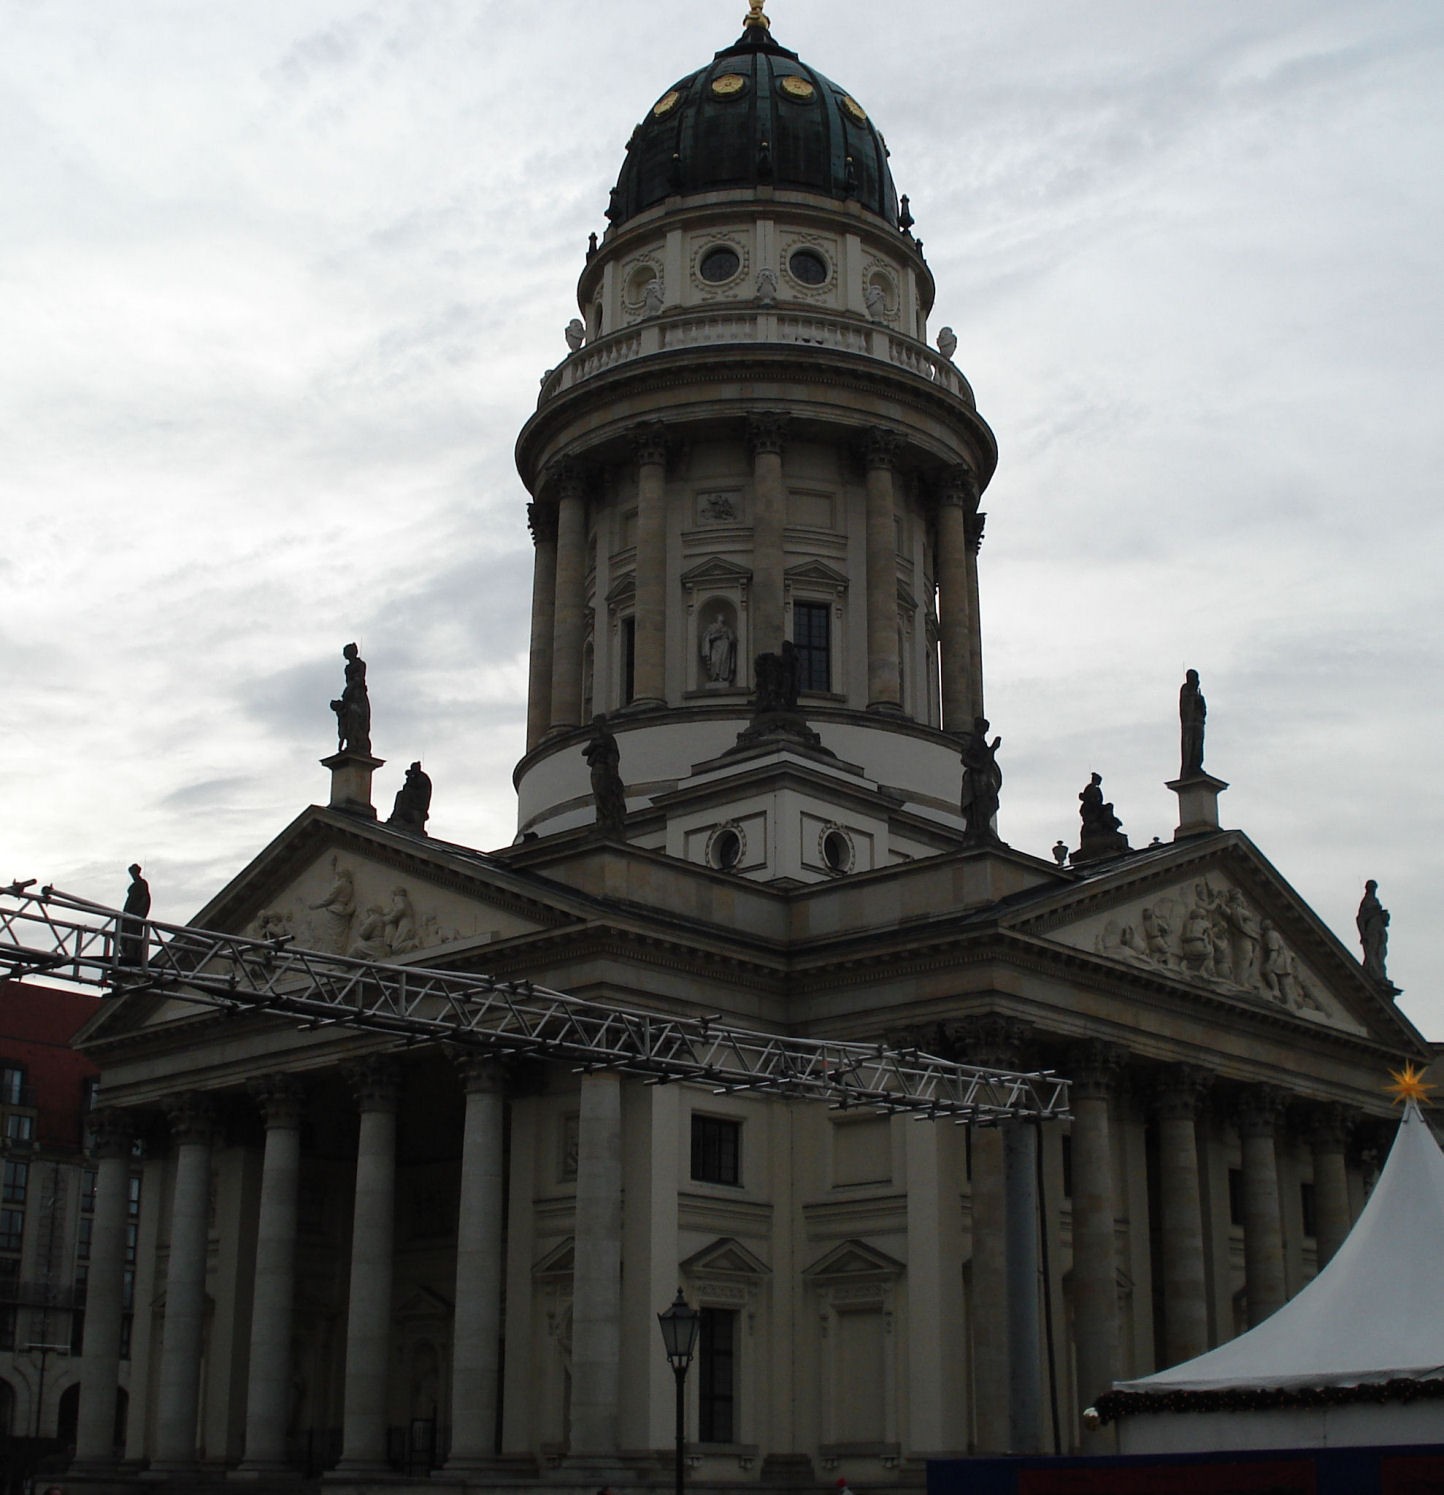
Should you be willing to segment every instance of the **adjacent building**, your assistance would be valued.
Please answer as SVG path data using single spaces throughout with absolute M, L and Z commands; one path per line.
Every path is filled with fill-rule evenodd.
M 118 1380 L 132 1137 L 145 1138 L 125 1460 L 152 1473 L 330 1471 L 333 1489 L 435 1468 L 475 1486 L 670 1480 L 674 1385 L 653 1322 L 680 1286 L 703 1316 L 685 1415 L 693 1477 L 725 1484 L 920 1485 L 927 1455 L 1078 1446 L 1081 1409 L 1111 1382 L 1193 1356 L 1274 1311 L 1336 1250 L 1369 1188 L 1387 1069 L 1430 1055 L 1386 983 L 1322 924 L 1242 830 L 1225 828 L 1195 720 L 1175 764 L 1157 765 L 1180 801 L 1174 839 L 1132 850 L 1096 783 L 1083 790 L 1079 843 L 1056 856 L 1008 844 L 985 715 L 978 571 L 995 446 L 945 328 L 929 335 L 934 284 L 871 109 L 782 45 L 755 4 L 740 38 L 646 104 L 578 284 L 578 318 L 516 446 L 535 548 L 529 712 L 515 843 L 489 853 L 427 837 L 423 798 L 388 823 L 372 807 L 378 760 L 361 730 L 331 759 L 331 802 L 307 809 L 195 916 L 194 923 L 392 964 L 422 963 L 533 981 L 597 1001 L 795 1035 L 862 1039 L 1011 1068 L 1055 1067 L 1073 1079 L 1073 1118 L 1040 1128 L 1038 1214 L 1008 1219 L 1008 1135 L 552 1064 L 454 1058 L 446 1048 L 272 1016 L 223 1017 L 140 982 L 104 1004 L 80 1038 L 104 1080 L 76 1468 L 107 1469 Z M 1023 1340 L 1008 1245 L 1041 1230 L 1044 1287 Z M 374 746 L 400 757 L 381 698 Z

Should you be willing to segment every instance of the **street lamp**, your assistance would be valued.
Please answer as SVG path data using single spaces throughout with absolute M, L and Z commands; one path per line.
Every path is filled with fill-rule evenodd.
M 675 1300 L 666 1310 L 657 1315 L 667 1358 L 674 1372 L 676 1389 L 675 1432 L 676 1451 L 675 1460 L 675 1495 L 683 1495 L 685 1439 L 684 1410 L 684 1387 L 685 1377 L 696 1347 L 700 1318 L 699 1312 L 688 1305 L 679 1286 Z

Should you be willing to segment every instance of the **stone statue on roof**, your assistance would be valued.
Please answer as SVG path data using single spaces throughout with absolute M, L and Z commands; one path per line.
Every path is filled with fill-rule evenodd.
M 371 715 L 366 680 L 366 663 L 359 655 L 358 646 L 353 641 L 344 647 L 343 656 L 346 661 L 344 689 L 340 697 L 330 702 L 330 707 L 337 717 L 338 750 L 371 755 L 370 731 Z
M 1388 932 L 1390 916 L 1377 897 L 1377 882 L 1372 879 L 1366 881 L 1364 895 L 1357 910 L 1356 923 L 1363 949 L 1362 962 L 1366 974 L 1381 984 L 1388 982 L 1386 967 Z
M 1201 692 L 1198 671 L 1188 668 L 1184 684 L 1180 687 L 1179 702 L 1181 737 L 1181 764 L 1179 778 L 1186 778 L 1203 773 L 1204 742 L 1206 714 L 1206 701 Z

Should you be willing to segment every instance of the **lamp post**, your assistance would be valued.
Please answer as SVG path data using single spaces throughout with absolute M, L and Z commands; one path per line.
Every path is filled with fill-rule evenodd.
M 685 1442 L 684 1389 L 685 1377 L 696 1347 L 700 1318 L 699 1312 L 688 1305 L 679 1286 L 675 1300 L 666 1310 L 657 1315 L 667 1358 L 674 1372 L 676 1391 L 675 1416 L 675 1495 L 683 1495 Z

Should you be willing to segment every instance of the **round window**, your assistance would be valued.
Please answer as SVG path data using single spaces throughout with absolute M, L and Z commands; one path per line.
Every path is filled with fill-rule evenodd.
M 742 854 L 742 841 L 737 831 L 730 827 L 724 827 L 717 832 L 713 839 L 711 849 L 711 858 L 713 866 L 720 870 L 731 870 L 740 862 Z
M 824 834 L 821 847 L 823 859 L 829 870 L 839 873 L 847 871 L 852 862 L 852 850 L 848 837 L 841 831 L 833 828 Z
M 789 258 L 789 270 L 793 278 L 805 285 L 814 286 L 822 285 L 828 280 L 830 272 L 828 264 L 821 254 L 811 249 L 798 249 Z
M 703 280 L 712 284 L 720 284 L 733 278 L 740 268 L 741 263 L 739 255 L 733 248 L 726 246 L 716 246 L 704 252 L 699 265 L 699 272 Z

